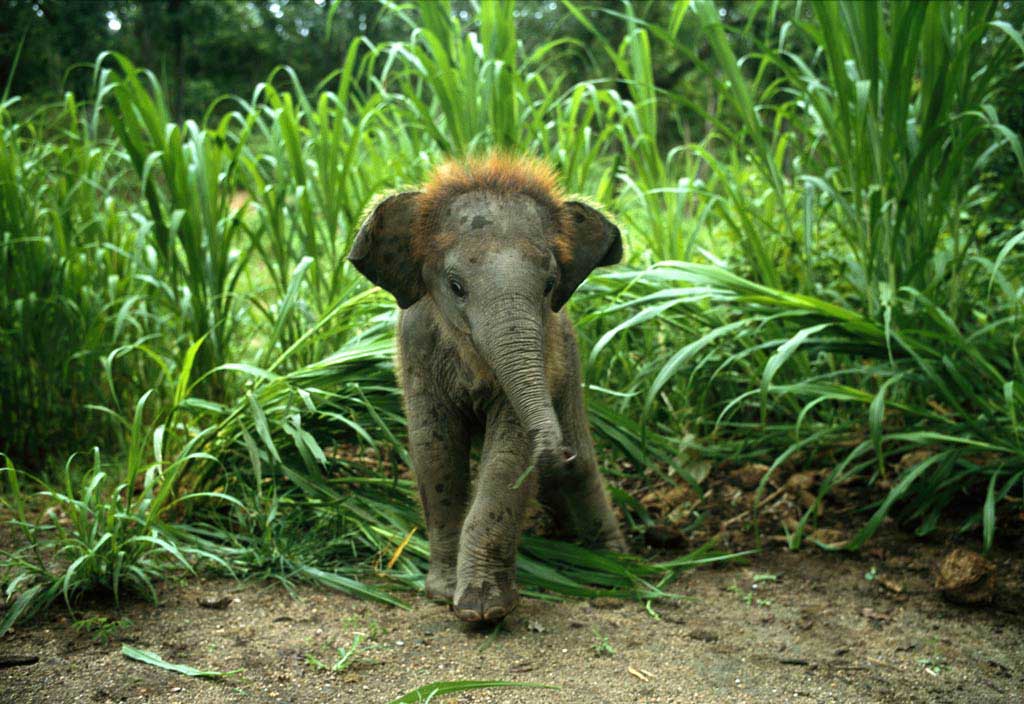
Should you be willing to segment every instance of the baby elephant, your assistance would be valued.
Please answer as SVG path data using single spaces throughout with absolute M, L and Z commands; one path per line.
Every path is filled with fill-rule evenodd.
M 618 551 L 626 548 L 597 467 L 581 392 L 581 373 L 573 326 L 561 308 L 594 267 L 617 263 L 623 254 L 619 229 L 592 206 L 563 198 L 548 167 L 524 158 L 496 156 L 463 164 L 449 163 L 436 170 L 421 191 L 398 193 L 379 202 L 365 220 L 347 257 L 363 275 L 393 294 L 402 310 L 397 328 L 400 379 L 405 398 L 411 459 L 422 501 L 431 550 L 426 589 L 428 597 L 451 602 L 458 617 L 467 621 L 498 621 L 515 608 L 519 599 L 514 577 L 517 546 L 527 508 L 538 492 L 558 523 L 593 546 Z M 471 497 L 469 458 L 472 439 L 482 436 L 482 453 Z

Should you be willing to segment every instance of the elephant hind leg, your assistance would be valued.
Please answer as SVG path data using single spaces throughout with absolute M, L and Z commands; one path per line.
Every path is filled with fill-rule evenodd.
M 547 477 L 543 483 L 541 500 L 551 513 L 555 525 L 556 535 L 574 538 L 586 546 L 623 553 L 629 552 L 611 504 L 604 483 L 595 462 L 581 462 L 579 457 L 555 477 Z
M 565 441 L 577 450 L 577 458 L 559 470 L 542 478 L 541 501 L 549 508 L 557 529 L 570 534 L 585 545 L 620 552 L 628 552 L 627 546 L 609 499 L 604 479 L 598 470 L 593 442 L 589 430 L 581 394 L 577 387 L 563 406 L 559 415 Z

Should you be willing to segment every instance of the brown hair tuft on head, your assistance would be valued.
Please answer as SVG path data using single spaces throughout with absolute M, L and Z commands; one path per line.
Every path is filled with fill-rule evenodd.
M 518 193 L 528 196 L 551 213 L 556 222 L 553 244 L 560 260 L 571 259 L 567 238 L 568 227 L 563 207 L 564 197 L 553 168 L 538 159 L 499 152 L 462 161 L 450 160 L 441 164 L 433 170 L 418 197 L 418 215 L 414 227 L 412 245 L 413 253 L 425 257 L 437 250 L 433 241 L 438 235 L 444 207 L 459 195 L 474 191 L 483 191 L 504 194 Z

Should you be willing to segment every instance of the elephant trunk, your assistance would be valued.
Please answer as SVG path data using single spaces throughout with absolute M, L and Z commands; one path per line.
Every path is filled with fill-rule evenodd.
M 528 296 L 506 292 L 499 303 L 489 307 L 488 321 L 484 327 L 474 326 L 474 341 L 508 399 L 518 419 L 527 432 L 531 443 L 532 463 L 535 469 L 559 466 L 573 457 L 573 450 L 563 446 L 562 432 L 555 413 L 547 383 L 544 354 L 544 310 Z

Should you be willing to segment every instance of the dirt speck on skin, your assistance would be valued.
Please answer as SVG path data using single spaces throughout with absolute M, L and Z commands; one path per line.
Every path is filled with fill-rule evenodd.
M 896 544 L 851 556 L 808 549 L 796 554 L 772 547 L 745 563 L 687 573 L 672 588 L 684 599 L 652 605 L 656 618 L 637 603 L 525 601 L 500 629 L 476 630 L 457 621 L 446 608 L 411 594 L 409 611 L 361 601 L 336 593 L 300 586 L 296 600 L 278 585 L 202 580 L 163 585 L 161 606 L 133 603 L 118 611 L 93 607 L 80 615 L 130 619 L 133 624 L 105 644 L 75 630 L 67 613 L 58 609 L 0 639 L 0 655 L 38 655 L 38 664 L 0 669 L 0 702 L 35 704 L 62 702 L 268 702 L 383 704 L 420 685 L 441 680 L 496 679 L 556 685 L 560 690 L 496 689 L 457 694 L 435 700 L 448 702 L 688 704 L 706 702 L 972 702 L 1024 702 L 1024 607 L 1021 558 L 998 556 L 1000 590 L 993 604 L 969 608 L 946 603 L 933 589 L 933 567 L 945 552 L 938 547 L 899 539 Z M 123 641 L 196 668 L 243 671 L 221 680 L 193 679 L 124 658 L 120 652 Z M 317 668 L 315 660 L 332 666 L 358 635 L 362 638 L 356 655 L 338 672 Z M 232 596 L 226 610 L 202 609 L 198 600 L 209 594 Z

